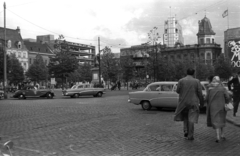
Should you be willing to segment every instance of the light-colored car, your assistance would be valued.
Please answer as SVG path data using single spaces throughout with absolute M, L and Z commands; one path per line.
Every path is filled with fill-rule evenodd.
M 70 96 L 72 98 L 77 98 L 81 96 L 87 96 L 91 95 L 95 97 L 102 97 L 102 95 L 106 93 L 105 88 L 95 88 L 91 85 L 93 84 L 80 84 L 78 85 L 74 85 L 71 89 L 63 90 L 63 96 Z
M 150 84 L 142 91 L 130 92 L 128 102 L 131 103 L 138 105 L 141 105 L 143 110 L 149 110 L 153 107 L 160 108 L 166 107 L 171 108 L 176 108 L 178 103 L 179 95 L 176 91 L 178 82 L 172 81 L 171 82 L 167 81 L 168 82 L 155 82 Z M 206 87 L 203 85 L 205 84 L 201 82 L 203 95 L 205 100 L 206 92 Z
M 25 99 L 29 97 L 29 98 L 42 97 L 52 98 L 54 97 L 54 93 L 53 90 L 49 89 L 36 89 L 36 87 L 32 86 L 26 86 L 22 89 L 18 90 L 14 93 L 12 97 L 14 98 Z

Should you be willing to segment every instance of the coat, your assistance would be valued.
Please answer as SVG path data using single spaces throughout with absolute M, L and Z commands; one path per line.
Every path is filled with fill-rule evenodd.
M 240 83 L 238 77 L 237 77 L 235 78 L 234 78 L 228 82 L 228 87 L 229 91 L 232 91 L 234 96 L 239 96 L 240 94 Z M 232 83 L 233 85 L 233 90 L 231 87 Z
M 224 127 L 226 122 L 226 115 L 227 113 L 225 109 L 225 104 L 229 102 L 230 101 L 230 97 L 228 92 L 227 91 L 221 84 L 216 84 L 218 85 L 214 86 L 210 84 L 206 100 L 207 102 L 207 125 L 208 127 L 219 128 Z
M 198 122 L 199 112 L 199 104 L 203 105 L 204 103 L 202 92 L 202 87 L 199 80 L 192 77 L 192 76 L 189 75 L 184 78 L 180 79 L 177 86 L 177 90 L 176 90 L 179 95 L 179 98 L 178 105 L 175 112 L 174 121 L 183 121 L 183 111 L 185 108 L 189 109 L 189 122 L 196 123 Z

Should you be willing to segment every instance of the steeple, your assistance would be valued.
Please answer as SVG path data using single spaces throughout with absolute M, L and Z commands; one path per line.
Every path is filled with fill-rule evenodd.
M 212 29 L 211 23 L 209 19 L 206 16 L 205 14 L 205 16 L 202 20 L 198 22 L 199 24 L 199 29 L 197 35 L 198 39 L 198 43 L 201 44 L 205 44 L 214 43 L 214 37 L 215 33 Z

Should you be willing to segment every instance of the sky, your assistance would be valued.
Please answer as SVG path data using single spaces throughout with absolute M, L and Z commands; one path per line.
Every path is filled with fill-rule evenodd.
M 158 27 L 157 31 L 162 38 L 164 30 L 164 21 L 171 16 L 176 16 L 183 30 L 184 44 L 197 44 L 198 21 L 202 19 L 206 16 L 210 19 L 213 29 L 216 34 L 215 39 L 216 43 L 221 44 L 223 49 L 224 32 L 228 27 L 233 28 L 240 27 L 240 5 L 239 0 L 6 0 L 4 1 L 0 0 L 0 27 L 4 27 L 4 13 L 3 4 L 6 3 L 6 28 L 15 29 L 20 26 L 22 38 L 31 38 L 36 39 L 36 36 L 52 34 L 56 40 L 59 35 L 63 35 L 67 41 L 74 42 L 96 46 L 96 50 L 98 53 L 98 36 L 100 39 L 100 50 L 106 46 L 110 47 L 114 53 L 119 53 L 121 48 L 125 48 L 148 42 L 148 34 L 154 27 Z M 228 16 L 224 18 L 222 16 L 223 12 L 228 9 Z M 160 37 L 160 42 L 163 40 Z

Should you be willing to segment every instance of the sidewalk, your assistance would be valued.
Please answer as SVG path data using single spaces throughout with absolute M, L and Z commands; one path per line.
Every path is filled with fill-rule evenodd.
M 231 123 L 236 126 L 240 127 L 240 113 L 239 110 L 236 114 L 236 117 L 233 116 L 233 110 L 227 112 L 227 117 L 226 118 L 229 123 Z

